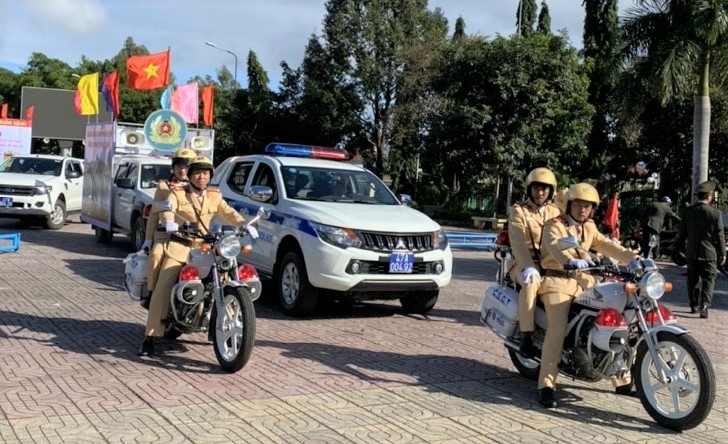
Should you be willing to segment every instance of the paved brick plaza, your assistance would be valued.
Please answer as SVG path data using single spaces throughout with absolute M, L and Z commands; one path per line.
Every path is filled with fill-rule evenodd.
M 455 277 L 429 318 L 401 316 L 397 304 L 326 305 L 315 318 L 300 320 L 282 316 L 268 298 L 256 302 L 258 320 L 255 348 L 249 364 L 236 375 L 219 372 L 212 347 L 202 335 L 183 336 L 179 342 L 161 342 L 155 358 L 138 358 L 135 352 L 142 338 L 146 314 L 121 288 L 122 259 L 127 253 L 128 241 L 119 236 L 109 245 L 96 244 L 90 226 L 74 222 L 57 232 L 21 228 L 14 220 L 0 221 L 0 233 L 21 232 L 20 252 L 0 254 L 0 441 L 7 443 L 422 443 L 589 443 L 728 443 L 728 363 L 723 325 L 728 325 L 728 278 L 719 275 L 715 305 L 706 321 L 688 313 L 682 269 L 668 266 L 666 273 L 677 289 L 666 298 L 684 326 L 691 328 L 711 356 L 718 381 L 716 404 L 707 420 L 696 429 L 679 434 L 658 426 L 643 409 L 637 398 L 616 396 L 607 382 L 590 385 L 560 377 L 562 408 L 546 411 L 535 402 L 535 384 L 517 375 L 497 337 L 479 324 L 478 313 L 483 291 L 492 282 L 496 266 L 491 253 L 455 251 Z

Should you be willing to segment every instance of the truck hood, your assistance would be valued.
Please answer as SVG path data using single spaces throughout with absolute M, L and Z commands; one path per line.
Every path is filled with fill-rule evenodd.
M 0 185 L 29 186 L 37 186 L 39 182 L 50 184 L 60 179 L 58 176 L 35 174 L 33 174 L 2 172 L 0 175 Z
M 395 232 L 399 233 L 406 232 L 433 232 L 441 229 L 440 225 L 424 214 L 414 209 L 401 205 L 374 205 L 350 203 L 310 202 L 297 202 L 294 208 L 290 209 L 289 213 L 300 218 L 327 225 L 364 231 Z

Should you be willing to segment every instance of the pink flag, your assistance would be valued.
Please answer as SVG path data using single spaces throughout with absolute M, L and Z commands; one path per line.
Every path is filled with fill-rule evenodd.
M 185 85 L 181 85 L 176 87 L 172 94 L 171 105 L 171 110 L 180 114 L 187 123 L 197 124 L 199 120 L 198 84 L 194 82 Z

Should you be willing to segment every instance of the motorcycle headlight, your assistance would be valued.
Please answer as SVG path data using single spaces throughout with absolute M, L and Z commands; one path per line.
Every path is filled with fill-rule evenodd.
M 640 296 L 656 300 L 662 297 L 665 292 L 665 278 L 660 272 L 648 272 L 642 278 L 639 284 Z
M 218 253 L 223 257 L 229 259 L 235 258 L 240 252 L 240 243 L 237 237 L 230 235 L 231 236 L 226 236 L 221 239 L 218 244 Z
M 312 222 L 308 222 L 314 229 L 322 240 L 339 247 L 344 248 L 352 247 L 357 248 L 361 246 L 362 242 L 354 230 L 336 227 Z

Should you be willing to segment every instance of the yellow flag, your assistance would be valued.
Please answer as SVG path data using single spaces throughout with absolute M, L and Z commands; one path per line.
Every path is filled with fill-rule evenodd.
M 80 101 L 80 108 L 81 110 L 80 115 L 95 115 L 99 114 L 98 98 L 99 90 L 98 84 L 99 76 L 98 72 L 81 77 L 78 83 L 77 88 Z

